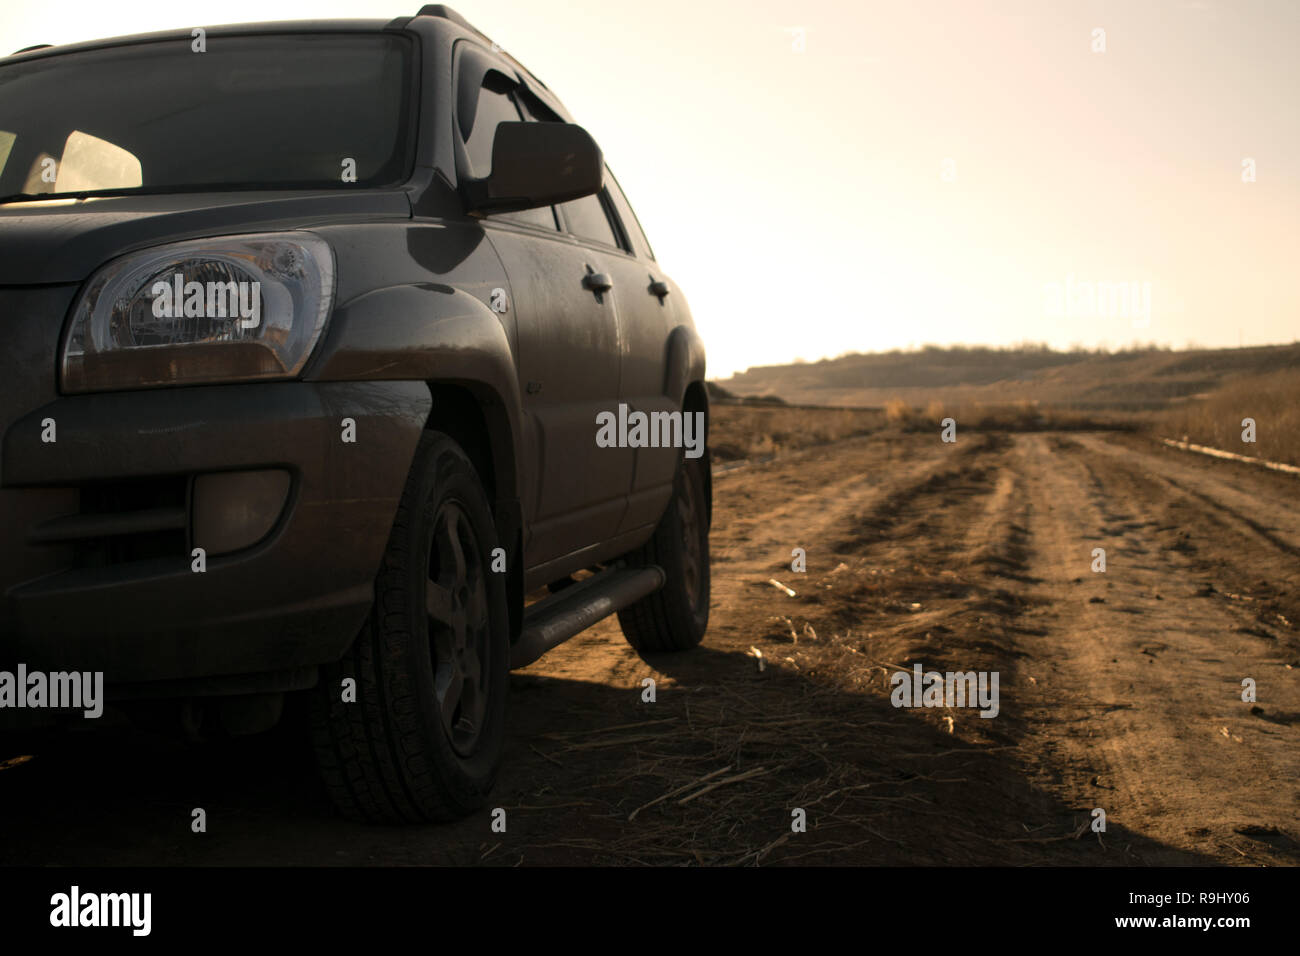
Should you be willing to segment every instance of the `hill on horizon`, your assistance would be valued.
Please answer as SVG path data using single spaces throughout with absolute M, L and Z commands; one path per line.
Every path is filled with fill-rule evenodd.
M 1025 401 L 1084 410 L 1153 411 L 1206 395 L 1235 379 L 1300 369 L 1299 343 L 1241 348 L 1175 350 L 1151 347 L 1112 352 L 1076 350 L 1056 351 L 1044 346 L 1000 348 L 978 346 L 926 347 L 912 351 L 854 353 L 815 362 L 753 367 L 714 384 L 742 399 L 772 395 L 792 404 L 877 408 L 897 399 L 918 407 L 929 402 L 995 404 Z

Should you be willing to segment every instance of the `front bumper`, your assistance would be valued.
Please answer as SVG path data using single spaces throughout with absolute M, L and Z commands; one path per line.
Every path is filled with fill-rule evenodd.
M 422 382 L 266 383 L 59 396 L 53 386 L 53 364 L 23 365 L 24 344 L 44 358 L 58 332 L 23 333 L 18 322 L 14 334 L 47 341 L 18 341 L 0 361 L 0 402 L 0 528 L 0 669 L 23 662 L 29 669 L 103 671 L 107 685 L 279 671 L 338 660 L 356 635 L 372 602 L 373 585 L 417 442 L 430 411 L 430 394 Z M 208 555 L 203 573 L 192 571 L 197 487 L 229 490 L 248 486 L 210 476 L 270 470 L 289 475 L 278 514 L 261 540 L 228 553 Z M 344 442 L 344 418 L 355 420 L 355 442 Z M 240 502 L 222 502 L 223 514 L 239 514 Z

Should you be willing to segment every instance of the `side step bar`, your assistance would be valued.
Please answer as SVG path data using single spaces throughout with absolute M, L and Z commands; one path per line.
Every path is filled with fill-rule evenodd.
M 667 577 L 658 565 L 641 568 L 609 568 L 526 607 L 522 632 L 511 653 L 510 666 L 512 670 L 528 666 L 548 651 L 605 618 L 663 587 Z

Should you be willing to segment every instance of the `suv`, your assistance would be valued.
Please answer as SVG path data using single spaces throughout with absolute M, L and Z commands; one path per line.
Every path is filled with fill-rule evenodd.
M 101 676 L 109 699 L 140 710 L 177 700 L 188 727 L 255 733 L 276 723 L 290 691 L 310 696 L 312 735 L 328 790 L 346 816 L 375 821 L 447 820 L 480 808 L 493 784 L 503 744 L 508 673 L 613 612 L 637 651 L 674 651 L 698 645 L 708 624 L 710 491 L 704 349 L 679 288 L 664 274 L 598 147 L 546 86 L 453 11 L 437 5 L 398 20 L 260 24 L 167 32 L 24 51 L 0 60 L 0 510 L 0 669 Z

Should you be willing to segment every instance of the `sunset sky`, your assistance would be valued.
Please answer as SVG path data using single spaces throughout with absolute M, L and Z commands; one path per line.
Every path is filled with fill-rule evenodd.
M 1300 4 L 1288 0 L 929 2 L 667 0 L 651 5 L 610 0 L 463 0 L 452 5 L 541 77 L 599 141 L 666 268 L 685 290 L 709 351 L 712 378 L 755 365 L 930 343 L 1045 341 L 1057 347 L 1145 342 L 1231 346 L 1295 341 L 1300 321 Z M 262 20 L 410 15 L 419 8 L 362 0 L 243 0 L 110 3 L 68 0 L 57 4 L 5 4 L 0 13 L 3 52 L 40 42 L 60 43 L 158 29 Z M 1098 282 L 1136 292 L 1127 314 L 1114 314 L 1086 295 Z

